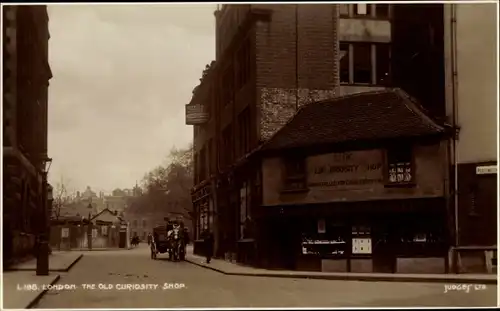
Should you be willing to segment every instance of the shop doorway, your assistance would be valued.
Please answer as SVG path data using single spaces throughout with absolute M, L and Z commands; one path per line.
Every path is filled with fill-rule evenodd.
M 293 220 L 288 218 L 279 218 L 274 224 L 273 229 L 275 238 L 275 242 L 273 245 L 275 252 L 275 259 L 277 266 L 283 269 L 290 270 L 294 270 L 297 257 L 298 244 L 297 241 L 297 226 L 294 226 Z

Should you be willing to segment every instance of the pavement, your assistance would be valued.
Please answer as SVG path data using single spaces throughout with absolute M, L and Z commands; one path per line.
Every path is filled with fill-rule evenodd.
M 278 270 L 280 271 L 260 269 L 241 265 L 218 259 L 212 259 L 209 265 L 206 262 L 206 258 L 192 254 L 192 250 L 188 249 L 186 261 L 201 267 L 209 269 L 227 275 L 249 276 L 256 277 L 269 277 L 292 278 L 312 279 L 333 280 L 387 282 L 423 282 L 428 283 L 432 282 L 441 283 L 489 284 L 496 285 L 498 280 L 497 274 L 416 274 L 362 273 L 341 273 L 319 272 Z
M 36 276 L 36 273 L 32 271 L 8 271 L 3 273 L 3 309 L 27 309 L 36 303 L 49 288 L 59 280 L 60 276 L 59 274 L 51 273 L 47 276 Z
M 57 285 L 61 288 L 50 290 L 32 307 L 52 309 L 59 308 L 164 308 L 251 308 L 264 307 L 287 308 L 300 307 L 304 308 L 365 307 L 491 307 L 497 305 L 497 285 L 485 284 L 394 282 L 371 282 L 294 278 L 262 277 L 253 277 L 225 274 L 185 262 L 169 262 L 165 254 L 160 254 L 157 260 L 150 259 L 150 253 L 147 244 L 128 251 L 86 252 L 83 258 L 68 273 L 62 273 Z
M 24 309 L 29 308 L 39 300 L 60 278 L 60 272 L 68 272 L 84 255 L 80 252 L 53 252 L 49 258 L 49 275 L 45 276 L 36 276 L 36 259 L 32 259 L 16 264 L 7 271 L 3 271 L 3 307 L 9 309 Z
M 82 252 L 68 251 L 53 251 L 49 258 L 49 271 L 62 272 L 66 272 L 81 259 L 83 255 Z M 36 258 L 33 259 L 17 264 L 9 268 L 9 271 L 36 271 Z
M 73 251 L 78 251 L 82 252 L 95 251 L 123 251 L 132 249 L 132 247 L 128 248 L 94 248 L 94 247 L 90 250 L 89 250 L 86 248 L 75 248 L 70 250 Z

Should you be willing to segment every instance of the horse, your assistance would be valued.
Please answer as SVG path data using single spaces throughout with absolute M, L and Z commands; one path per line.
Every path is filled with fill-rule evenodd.
M 168 231 L 167 235 L 170 243 L 169 252 L 169 257 L 171 261 L 179 261 L 184 259 L 185 248 L 184 237 L 184 233 L 180 228 L 179 226 L 174 226 L 173 229 Z

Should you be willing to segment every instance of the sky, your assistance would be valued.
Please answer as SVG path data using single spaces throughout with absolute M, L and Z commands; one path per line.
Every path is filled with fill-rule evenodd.
M 185 148 L 192 140 L 193 128 L 184 124 L 184 106 L 190 101 L 193 89 L 199 82 L 203 69 L 215 56 L 215 21 L 213 4 L 193 5 L 174 4 L 136 5 L 49 5 L 49 60 L 53 75 L 49 89 L 49 156 L 53 159 L 49 179 L 52 184 L 63 182 L 70 191 L 83 190 L 88 185 L 95 191 L 109 192 L 116 188 L 129 188 L 140 182 L 144 174 L 156 166 L 163 163 L 172 147 Z

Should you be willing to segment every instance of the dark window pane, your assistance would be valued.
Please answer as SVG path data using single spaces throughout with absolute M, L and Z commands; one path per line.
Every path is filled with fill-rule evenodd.
M 376 17 L 381 18 L 388 18 L 389 16 L 389 5 L 387 4 L 376 4 L 375 7 L 376 13 Z
M 294 189 L 304 189 L 306 186 L 305 163 L 304 158 L 295 156 L 296 157 L 285 158 L 285 171 L 286 175 L 284 184 L 285 188 L 289 190 Z
M 349 16 L 349 4 L 340 4 L 339 7 L 339 15 L 342 16 Z
M 354 73 L 354 83 L 358 83 L 369 84 L 371 83 L 372 65 L 371 58 L 371 44 L 353 44 L 353 51 Z
M 380 85 L 386 85 L 386 86 L 390 84 L 390 44 L 381 44 L 376 46 L 376 60 L 377 84 Z
M 340 43 L 340 56 L 339 54 L 340 60 L 340 82 L 343 83 L 349 83 L 349 44 L 345 43 Z

